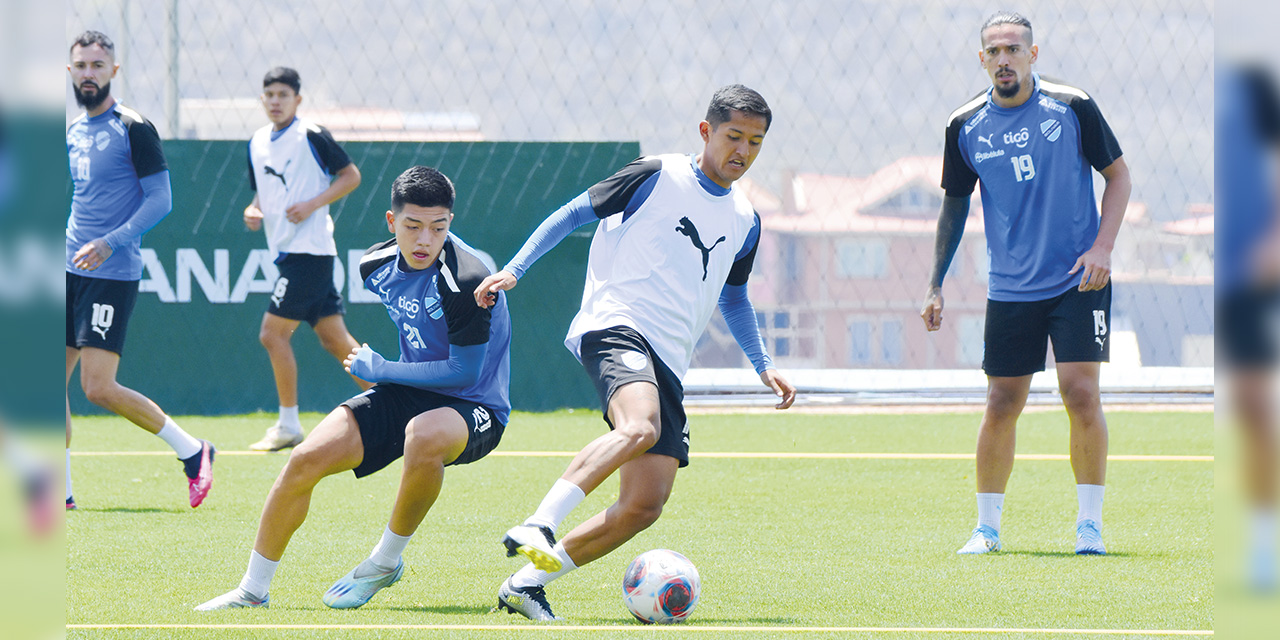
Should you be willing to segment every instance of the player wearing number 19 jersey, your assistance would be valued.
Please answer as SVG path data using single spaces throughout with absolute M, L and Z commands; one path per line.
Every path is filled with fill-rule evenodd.
M 1029 21 L 1017 13 L 997 13 L 980 29 L 980 60 L 993 86 L 951 114 L 946 131 L 942 186 L 946 192 L 939 220 L 933 273 L 922 313 L 928 331 L 940 329 L 942 318 L 942 281 L 962 236 L 972 190 L 980 182 L 990 269 L 983 368 L 990 384 L 977 447 L 978 525 L 960 553 L 977 554 L 1000 550 L 1000 513 L 1014 458 L 1016 422 L 1027 399 L 1032 374 L 1045 369 L 1047 342 L 1053 344 L 1060 390 L 1071 424 L 1071 457 L 1080 508 L 1076 525 L 1078 554 L 1105 554 L 1100 532 L 1107 449 L 1107 429 L 1100 402 L 1099 369 L 1110 355 L 1110 254 L 1128 202 L 1130 178 L 1117 141 L 1091 97 L 1079 88 L 1042 78 L 1030 70 L 1038 55 Z M 1093 189 L 1093 169 L 1106 178 L 1100 216 Z
M 79 363 L 82 389 L 88 399 L 163 439 L 183 462 L 188 481 L 189 503 L 194 508 L 201 504 L 212 485 L 213 445 L 188 435 L 150 399 L 116 381 L 127 325 L 137 297 L 142 270 L 140 237 L 169 213 L 172 201 L 169 174 L 156 128 L 139 113 L 116 102 L 110 93 L 110 82 L 118 70 L 112 41 L 100 32 L 86 31 L 71 45 L 69 66 L 76 100 L 87 112 L 68 127 L 66 138 L 73 192 L 66 232 L 66 384 Z M 67 454 L 66 506 L 75 509 L 70 472 L 71 419 L 68 399 L 66 416 Z

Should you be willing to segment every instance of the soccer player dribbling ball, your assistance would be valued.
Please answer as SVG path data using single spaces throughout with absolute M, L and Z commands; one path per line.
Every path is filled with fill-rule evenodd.
M 741 85 L 728 85 L 715 92 L 699 131 L 705 145 L 700 155 L 673 154 L 641 157 L 586 191 L 544 220 L 508 265 L 475 288 L 476 304 L 488 307 L 502 291 L 512 289 L 530 265 L 580 226 L 599 221 L 590 250 L 582 307 L 570 326 L 565 344 L 580 361 L 595 384 L 610 429 L 579 452 L 530 518 L 510 529 L 502 539 L 509 555 L 521 554 L 531 561 L 499 586 L 498 607 L 534 620 L 556 620 L 543 587 L 570 571 L 607 555 L 656 521 L 673 488 L 677 470 L 688 464 L 690 430 L 684 413 L 682 381 L 696 343 L 717 305 L 736 339 L 764 383 L 780 398 L 777 409 L 786 409 L 794 402 L 796 390 L 773 366 L 764 346 L 746 288 L 759 240 L 761 221 L 741 190 L 733 185 L 753 164 L 771 122 L 772 112 L 759 93 Z M 620 473 L 619 497 L 613 505 L 574 528 L 558 544 L 553 536 L 562 520 L 592 491 L 616 471 Z

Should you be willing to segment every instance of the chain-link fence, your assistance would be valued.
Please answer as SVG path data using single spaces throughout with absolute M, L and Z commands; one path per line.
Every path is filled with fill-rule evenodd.
M 233 0 L 211 3 L 146 0 L 76 0 L 67 20 L 68 38 L 88 27 L 103 30 L 116 39 L 122 69 L 114 93 L 153 120 L 166 138 L 244 139 L 265 122 L 258 99 L 263 72 L 276 65 L 295 66 L 303 76 L 303 113 L 327 125 L 340 140 L 639 141 L 643 154 L 700 150 L 696 126 L 715 87 L 738 81 L 762 92 L 775 112 L 773 127 L 745 185 L 766 225 L 750 289 L 770 350 L 782 367 L 824 369 L 976 369 L 981 360 L 987 258 L 979 225 L 967 233 L 947 282 L 947 323 L 938 334 L 927 334 L 918 315 L 932 259 L 944 128 L 948 114 L 990 83 L 978 61 L 978 25 L 997 7 L 973 1 L 734 1 L 607 3 L 579 0 L 496 3 L 450 0 L 423 3 L 370 0 L 300 3 Z M 1039 71 L 1090 91 L 1117 135 L 1134 180 L 1130 209 L 1113 256 L 1116 282 L 1112 358 L 1116 366 L 1202 367 L 1212 364 L 1213 161 L 1212 148 L 1213 11 L 1210 0 L 1139 1 L 1058 0 L 1019 7 L 1034 22 Z M 696 367 L 739 367 L 746 362 L 718 319 L 698 349 Z M 79 112 L 68 97 L 68 119 Z

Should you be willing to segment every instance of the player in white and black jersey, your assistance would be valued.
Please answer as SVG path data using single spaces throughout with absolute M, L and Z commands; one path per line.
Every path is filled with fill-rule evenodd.
M 942 326 L 942 282 L 960 242 L 974 186 L 980 182 L 986 239 L 990 261 L 983 369 L 989 380 L 987 402 L 978 437 L 976 460 L 978 523 L 960 554 L 983 554 L 1001 549 L 1000 528 L 1005 489 L 1014 464 L 1016 425 L 1029 394 L 1032 375 L 1045 369 L 1048 343 L 1052 341 L 1060 390 L 1070 422 L 1071 460 L 1077 488 L 1076 554 L 1104 554 L 1101 527 L 1108 435 L 1100 397 L 1100 364 L 1110 357 L 1111 254 L 1128 202 L 1132 182 L 1118 143 L 1092 98 L 1080 89 L 1040 77 L 1030 69 L 1038 55 L 1029 21 L 1019 14 L 1003 12 L 991 16 L 980 29 L 980 60 L 993 86 L 951 114 L 947 127 L 942 182 L 946 192 L 939 219 L 934 266 L 921 316 L 930 332 Z M 1100 211 L 1094 197 L 1093 170 L 1106 179 Z
M 279 272 L 260 326 L 259 339 L 269 355 L 279 402 L 279 419 L 250 450 L 275 451 L 298 445 L 304 437 L 298 414 L 298 370 L 290 339 L 303 320 L 311 325 L 322 347 L 341 362 L 358 344 L 345 326 L 343 302 L 334 284 L 334 263 L 337 253 L 329 205 L 356 189 L 361 181 L 360 171 L 324 127 L 295 115 L 302 100 L 299 73 L 290 67 L 275 67 L 264 75 L 261 99 L 270 123 L 257 130 L 248 144 L 249 182 L 256 195 L 244 211 L 244 222 L 251 231 L 264 226 L 268 247 Z M 355 378 L 361 389 L 369 388 L 368 383 Z
M 795 388 L 774 368 L 761 339 L 746 289 L 760 234 L 760 219 L 735 182 L 745 174 L 757 155 L 771 121 L 771 111 L 761 95 L 739 84 L 719 88 L 698 131 L 706 144 L 701 154 L 645 156 L 584 192 L 544 221 L 502 271 L 488 278 L 475 290 L 476 303 L 487 308 L 503 290 L 510 290 L 535 260 L 580 226 L 599 221 L 590 250 L 582 306 L 571 325 L 565 343 L 594 381 L 610 431 L 583 448 L 529 519 L 508 531 L 503 541 L 509 555 L 522 554 L 532 561 L 499 587 L 499 607 L 536 620 L 555 620 L 542 587 L 570 570 L 603 557 L 657 520 L 673 487 L 677 469 L 687 465 L 690 433 L 682 404 L 682 384 L 695 344 L 717 306 L 762 380 L 780 399 L 777 409 L 787 409 L 795 399 Z M 621 471 L 619 497 L 612 506 L 576 527 L 557 544 L 553 535 L 564 517 L 615 471 Z

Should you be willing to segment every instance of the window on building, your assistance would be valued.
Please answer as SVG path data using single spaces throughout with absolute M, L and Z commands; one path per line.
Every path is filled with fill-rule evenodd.
M 866 365 L 872 363 L 872 324 L 866 320 L 854 320 L 849 322 L 848 328 L 849 342 L 849 361 L 851 365 Z
M 887 272 L 888 245 L 886 241 L 875 239 L 844 239 L 835 243 L 837 276 L 843 278 L 880 278 L 885 276 Z
M 881 359 L 884 364 L 891 365 L 897 365 L 903 363 L 903 342 L 902 338 L 903 328 L 903 322 L 898 319 L 888 319 L 881 324 Z

